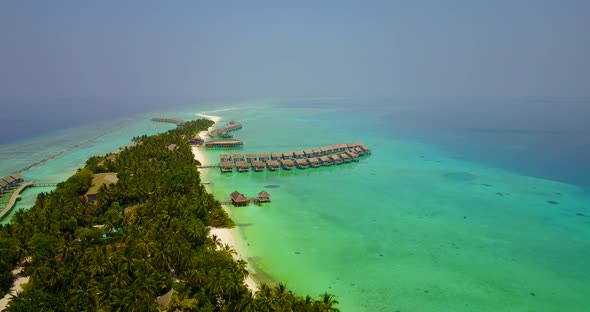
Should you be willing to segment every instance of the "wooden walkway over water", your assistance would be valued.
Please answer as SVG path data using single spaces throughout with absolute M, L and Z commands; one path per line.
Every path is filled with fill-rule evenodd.
M 172 123 L 178 125 L 176 126 L 180 126 L 184 124 L 185 122 L 184 120 L 176 118 L 159 117 L 155 117 L 151 119 L 152 121 L 161 122 Z
M 14 191 L 11 196 L 6 203 L 6 205 L 0 213 L 0 221 L 7 214 L 8 214 L 16 203 L 21 197 L 21 193 L 25 190 L 30 187 L 55 187 L 59 183 L 51 182 L 40 182 L 28 181 L 30 182 L 25 182 L 19 185 Z

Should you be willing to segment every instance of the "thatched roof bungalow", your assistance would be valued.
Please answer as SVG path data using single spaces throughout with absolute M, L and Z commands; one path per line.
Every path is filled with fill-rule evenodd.
M 248 162 L 244 161 L 238 161 L 237 163 L 236 161 L 236 166 L 239 172 L 248 172 L 250 170 L 250 166 Z
M 233 162 L 236 163 L 240 161 L 244 161 L 244 156 L 241 154 L 234 154 L 232 157 Z
M 283 160 L 284 159 L 292 159 L 294 157 L 293 152 L 286 152 L 282 153 Z
M 259 154 L 258 156 L 258 160 L 263 161 L 261 162 L 265 162 L 270 159 L 270 155 L 266 153 L 262 154 Z
M 304 152 L 302 151 L 295 151 L 293 154 L 295 159 L 300 159 L 304 158 Z
M 0 193 L 4 193 L 8 188 L 9 187 L 7 182 L 3 180 L 0 179 Z
M 220 157 L 220 162 L 226 162 L 231 161 L 231 156 L 227 154 L 222 154 L 218 157 Z
M 346 163 L 350 163 L 352 160 L 350 156 L 345 153 L 341 153 L 340 156 L 343 160 Z
M 23 179 L 21 174 L 19 173 L 15 173 L 10 175 L 15 181 L 15 182 L 20 183 L 24 181 L 24 179 Z
M 224 161 L 219 164 L 220 170 L 222 173 L 233 172 L 233 162 L 229 161 Z
M 289 159 L 284 159 L 280 161 L 282 168 L 286 170 L 290 170 L 293 169 L 294 164 L 293 160 Z
M 270 202 L 271 200 L 270 194 L 264 190 L 262 190 L 262 191 L 258 193 L 258 201 L 261 202 Z
M 256 160 L 251 162 L 252 166 L 252 167 L 254 171 L 259 172 L 264 170 L 265 168 L 265 163 L 262 161 Z
M 236 191 L 234 191 L 234 192 L 230 194 L 231 199 L 234 206 L 247 206 L 250 202 L 250 200 L 248 199 L 242 194 Z
M 329 157 L 333 160 L 334 164 L 339 165 L 343 163 L 343 162 L 340 156 L 338 155 L 340 154 L 334 154 Z
M 94 174 L 92 180 L 92 184 L 86 193 L 85 196 L 86 201 L 89 202 L 95 201 L 98 193 L 101 187 L 105 185 L 110 185 L 118 182 L 117 172 L 110 172 L 108 173 L 102 173 Z
M 333 162 L 328 156 L 322 156 L 321 158 L 320 156 L 320 161 L 323 166 L 330 166 L 334 163 Z
M 295 161 L 297 168 L 301 169 L 305 169 L 309 168 L 309 163 L 308 165 L 307 159 L 301 158 L 303 159 L 296 159 Z
M 309 163 L 312 168 L 316 168 L 320 166 L 321 164 L 319 159 L 315 157 L 312 157 L 307 159 Z
M 307 150 L 304 151 L 304 156 L 307 158 L 314 157 L 316 156 L 313 150 L 311 149 Z
M 279 162 L 276 160 L 269 160 L 266 162 L 267 168 L 267 169 L 271 171 L 275 171 L 279 169 Z
M 277 161 L 282 159 L 282 153 L 272 153 L 271 156 L 271 160 L 277 160 Z
M 255 154 L 246 154 L 246 161 L 250 163 L 253 161 L 257 160 L 257 155 Z

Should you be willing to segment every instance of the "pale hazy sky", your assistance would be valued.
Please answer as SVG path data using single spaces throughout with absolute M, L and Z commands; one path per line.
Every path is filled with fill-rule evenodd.
M 86 1 L 18 1 L 0 1 L 0 95 L 93 96 L 97 95 L 132 96 L 264 97 L 353 96 L 484 96 L 491 95 L 590 96 L 590 1 L 493 0 L 439 1 Z

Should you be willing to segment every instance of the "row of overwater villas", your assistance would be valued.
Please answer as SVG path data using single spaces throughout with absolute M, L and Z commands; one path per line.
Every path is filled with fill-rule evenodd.
M 212 136 L 217 136 L 225 138 L 230 138 L 233 136 L 227 132 L 238 130 L 242 128 L 242 127 L 241 123 L 234 121 L 230 121 L 229 123 L 224 126 L 218 129 L 216 129 L 209 133 L 211 137 Z
M 0 179 L 0 194 L 5 192 L 9 190 L 11 188 L 16 186 L 24 181 L 21 175 L 17 173 L 4 177 Z
M 343 144 L 328 147 L 297 152 L 262 154 L 247 154 L 245 158 L 242 154 L 226 155 L 220 155 L 220 168 L 221 172 L 233 172 L 234 164 L 238 172 L 245 172 L 251 169 L 255 171 L 263 171 L 265 168 L 272 171 L 276 171 L 280 168 L 290 170 L 294 168 L 305 169 L 310 167 L 315 168 L 323 166 L 339 165 L 343 163 L 358 161 L 359 157 L 366 154 L 370 154 L 370 150 L 366 145 L 357 143 L 351 144 Z

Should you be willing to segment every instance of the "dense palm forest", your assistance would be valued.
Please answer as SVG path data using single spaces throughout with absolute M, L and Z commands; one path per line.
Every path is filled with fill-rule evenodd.
M 232 222 L 220 205 L 201 185 L 197 165 L 187 141 L 194 134 L 211 126 L 211 121 L 203 119 L 189 122 L 173 130 L 154 136 L 134 137 L 132 145 L 112 154 L 90 158 L 84 167 L 49 194 L 39 194 L 35 206 L 27 211 L 17 211 L 10 225 L 0 227 L 0 289 L 5 293 L 12 284 L 11 270 L 20 262 L 24 264 L 24 273 L 31 278 L 21 293 L 10 302 L 7 311 L 156 311 L 163 309 L 170 311 L 338 311 L 334 297 L 326 293 L 316 299 L 294 295 L 281 284 L 274 286 L 262 285 L 255 295 L 247 289 L 243 281 L 248 274 L 244 260 L 233 261 L 232 250 L 209 237 L 209 226 L 232 226 Z M 94 174 L 116 171 L 119 182 L 101 187 L 95 201 L 90 202 L 83 196 L 91 186 Z M 173 290 L 173 295 L 167 307 L 160 307 L 155 299 Z

